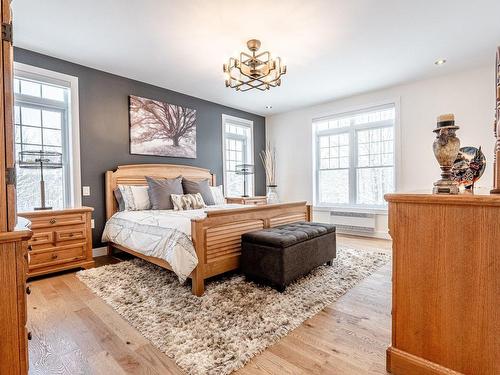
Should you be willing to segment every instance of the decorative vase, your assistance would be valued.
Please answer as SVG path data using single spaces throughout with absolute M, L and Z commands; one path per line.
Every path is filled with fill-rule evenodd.
M 433 194 L 458 194 L 459 190 L 458 183 L 452 179 L 452 168 L 460 149 L 460 141 L 456 136 L 455 131 L 460 128 L 455 125 L 454 114 L 446 114 L 438 117 L 437 122 L 437 126 L 435 130 L 433 130 L 436 134 L 436 138 L 433 144 L 433 151 L 442 171 L 441 175 L 441 179 L 434 183 Z
M 266 193 L 267 202 L 268 204 L 272 204 L 279 203 L 279 197 L 277 191 L 277 185 L 268 185 L 267 188 L 267 195 Z

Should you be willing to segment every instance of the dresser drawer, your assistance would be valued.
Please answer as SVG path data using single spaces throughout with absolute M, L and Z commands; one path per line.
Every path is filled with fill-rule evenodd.
M 63 246 L 59 246 L 55 248 L 44 249 L 43 251 L 32 251 L 30 255 L 30 260 L 29 269 L 31 270 L 37 268 L 44 267 L 56 264 L 62 263 L 66 263 L 80 260 L 85 258 L 86 243 L 80 243 L 78 244 L 74 244 Z
M 54 236 L 52 231 L 35 231 L 37 232 L 33 232 L 32 238 L 29 240 L 28 244 L 31 245 L 37 245 L 52 244 L 54 240 Z
M 86 230 L 85 226 L 80 228 L 74 228 L 70 229 L 56 230 L 55 233 L 56 242 L 68 241 L 73 240 L 84 239 L 86 238 L 85 234 Z
M 36 217 L 37 216 L 28 218 L 32 221 L 31 229 L 35 230 L 39 228 L 46 228 L 55 227 L 63 225 L 84 224 L 86 217 L 85 213 L 64 213 L 66 214 L 47 215 Z

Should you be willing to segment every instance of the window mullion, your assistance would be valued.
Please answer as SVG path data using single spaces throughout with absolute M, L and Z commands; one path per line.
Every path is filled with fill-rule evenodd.
M 351 205 L 355 205 L 357 200 L 357 178 L 356 174 L 357 154 L 356 135 L 356 130 L 351 127 L 349 134 L 349 145 L 350 143 L 349 152 L 349 186 L 349 202 Z

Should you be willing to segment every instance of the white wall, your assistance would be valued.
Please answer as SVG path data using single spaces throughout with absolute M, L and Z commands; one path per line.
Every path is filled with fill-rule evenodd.
M 450 75 L 406 84 L 272 116 L 266 118 L 266 128 L 267 138 L 277 149 L 277 176 L 280 198 L 285 201 L 304 200 L 313 201 L 313 192 L 312 118 L 319 117 L 347 111 L 351 109 L 398 100 L 400 104 L 400 145 L 400 162 L 397 168 L 397 191 L 406 191 L 430 189 L 439 177 L 440 171 L 432 151 L 432 145 L 435 135 L 432 131 L 436 125 L 436 116 L 445 113 L 454 113 L 457 125 L 461 128 L 456 132 L 463 146 L 481 146 L 487 160 L 487 168 L 478 185 L 488 187 L 492 185 L 493 133 L 494 105 L 495 101 L 493 65 Z M 386 216 L 378 219 L 380 232 L 386 232 Z

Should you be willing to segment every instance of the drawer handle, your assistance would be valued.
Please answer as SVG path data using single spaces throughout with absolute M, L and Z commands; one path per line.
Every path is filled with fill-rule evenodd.
M 33 238 L 32 241 L 34 242 L 38 241 L 38 238 Z
M 74 235 L 74 233 L 70 233 L 69 236 L 69 237 L 73 237 Z
M 32 245 L 28 245 L 28 251 L 32 251 L 33 249 Z
M 52 259 L 57 259 L 58 257 L 58 255 L 57 254 L 53 254 L 52 257 Z
M 55 224 L 56 223 L 56 219 L 55 218 L 51 218 L 53 219 L 50 219 L 49 223 L 51 224 Z
M 28 340 L 32 340 L 32 336 L 31 332 L 28 332 L 27 336 Z
M 26 289 L 26 294 L 29 295 L 31 294 L 31 291 L 30 286 L 27 286 Z

